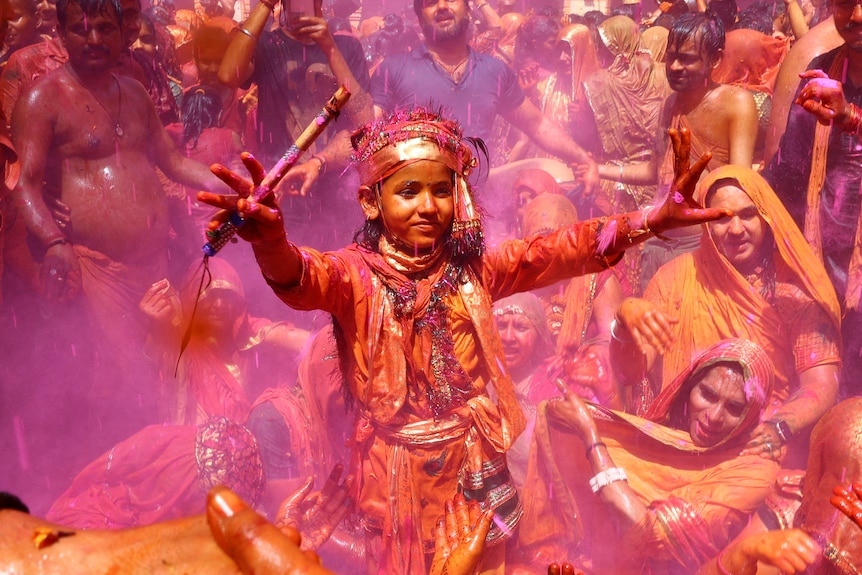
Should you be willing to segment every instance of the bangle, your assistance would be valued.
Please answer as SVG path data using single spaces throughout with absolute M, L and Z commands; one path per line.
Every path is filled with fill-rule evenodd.
M 597 473 L 594 477 L 589 480 L 590 487 L 593 493 L 596 494 L 603 488 L 615 482 L 623 481 L 627 481 L 627 476 L 623 468 L 615 467 Z
M 618 181 L 621 181 L 623 177 L 623 166 L 621 163 L 619 166 L 619 170 Z
M 586 450 L 586 457 L 589 458 L 591 453 L 593 450 L 598 448 L 599 447 L 603 447 L 607 448 L 607 446 L 604 442 L 599 441 L 592 443 Z
M 621 337 L 618 333 L 618 328 L 621 324 L 615 317 L 610 324 L 610 334 L 612 338 L 621 343 L 627 344 L 633 342 L 634 339 L 629 332 L 628 337 Z
M 733 575 L 723 566 L 722 561 L 726 548 L 723 548 L 716 558 L 716 563 L 718 572 L 722 575 Z
M 849 103 L 848 117 L 845 123 L 844 131 L 845 131 L 851 134 L 857 134 L 862 123 L 862 111 L 854 103 Z
M 70 241 L 66 238 L 62 236 L 51 239 L 46 243 L 45 250 L 46 251 L 58 245 L 70 244 Z
M 318 154 L 314 154 L 310 159 L 314 159 L 318 160 L 320 164 L 318 170 L 318 174 L 321 175 L 325 174 L 327 169 L 327 162 L 325 158 Z
M 792 438 L 794 434 L 785 420 L 770 420 L 765 423 L 769 424 L 774 429 L 780 440 L 783 445 L 788 443 Z
M 239 31 L 247 36 L 257 43 L 258 39 L 253 33 L 252 34 L 249 30 L 242 26 L 239 26 L 238 29 Z

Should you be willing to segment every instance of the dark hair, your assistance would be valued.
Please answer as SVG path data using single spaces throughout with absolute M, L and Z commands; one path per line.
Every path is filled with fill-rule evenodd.
M 767 35 L 772 35 L 774 28 L 774 19 L 779 16 L 785 13 L 786 9 L 783 2 L 775 2 L 771 0 L 757 0 L 739 13 L 735 29 L 750 29 L 758 31 Z
M 693 39 L 699 52 L 705 56 L 707 61 L 711 61 L 725 46 L 725 30 L 721 19 L 713 12 L 708 11 L 701 13 L 689 13 L 677 18 L 670 30 L 668 38 L 668 48 L 678 49 L 686 40 Z
M 560 24 L 558 20 L 545 16 L 536 14 L 526 19 L 518 29 L 516 37 L 516 49 L 515 53 L 518 60 L 523 61 L 526 59 L 531 59 L 535 54 L 535 47 L 549 38 L 556 39 L 560 29 Z
M 0 491 L 0 510 L 6 509 L 19 511 L 30 514 L 29 507 L 17 496 L 8 492 Z
M 186 145 L 191 141 L 193 148 L 196 144 L 203 130 L 218 125 L 219 117 L 223 107 L 221 98 L 213 87 L 200 86 L 189 90 L 182 99 L 181 114 L 183 125 L 183 140 Z
M 743 190 L 742 186 L 738 180 L 734 178 L 727 177 L 716 180 L 708 189 L 704 197 L 704 205 L 706 206 L 720 187 L 733 186 Z
M 342 32 L 347 32 L 352 33 L 352 28 L 349 19 L 345 17 L 332 17 L 327 19 L 327 24 L 331 33 Z
M 729 30 L 733 28 L 738 14 L 738 9 L 736 0 L 712 0 L 709 4 L 708 10 L 716 14 L 723 23 L 725 30 Z
M 639 20 L 639 15 L 636 11 L 640 4 L 622 4 L 613 9 L 611 13 L 612 16 L 618 16 L 620 15 L 628 17 L 635 21 Z
M 744 378 L 745 371 L 744 365 L 739 361 L 728 359 L 711 363 L 705 366 L 701 366 L 698 370 L 690 374 L 684 383 L 678 395 L 673 401 L 669 409 L 668 426 L 675 429 L 684 430 L 688 430 L 690 414 L 688 412 L 688 406 L 691 394 L 696 386 L 704 379 L 709 372 L 718 367 L 725 367 Z
M 86 15 L 101 14 L 111 16 L 111 7 L 116 14 L 118 24 L 122 26 L 123 22 L 123 11 L 119 0 L 58 0 L 56 7 L 57 11 L 58 29 L 64 29 L 67 21 L 67 13 L 70 5 L 78 5 Z

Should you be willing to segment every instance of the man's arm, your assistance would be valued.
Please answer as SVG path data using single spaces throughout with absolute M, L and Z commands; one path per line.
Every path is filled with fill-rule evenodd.
M 12 134 L 22 170 L 12 196 L 28 232 L 38 240 L 45 249 L 40 282 L 47 299 L 67 302 L 79 292 L 81 276 L 78 261 L 70 242 L 55 220 L 44 199 L 43 184 L 48 156 L 53 140 L 59 108 L 51 103 L 56 100 L 56 88 L 53 82 L 44 82 L 38 87 L 25 93 L 19 100 L 14 109 L 12 119 Z
M 793 433 L 800 432 L 807 429 L 819 420 L 822 415 L 837 402 L 839 383 L 839 368 L 837 364 L 828 364 L 809 368 L 799 374 L 799 389 L 788 400 L 771 419 L 781 420 L 787 423 Z
M 237 88 L 246 82 L 253 72 L 253 57 L 257 43 L 269 19 L 273 6 L 273 0 L 260 0 L 250 14 L 248 18 L 239 28 L 228 47 L 219 70 L 219 80 L 224 84 L 233 88 Z
M 528 135 L 540 148 L 570 164 L 579 164 L 589 166 L 584 176 L 585 193 L 589 193 L 594 187 L 598 186 L 599 175 L 596 163 L 585 150 L 580 147 L 554 122 L 543 115 L 539 109 L 526 98 L 519 106 L 508 112 L 503 114 L 504 118 L 514 126 Z
M 733 165 L 738 165 L 748 167 L 752 167 L 755 143 L 757 137 L 759 121 L 755 101 L 750 92 L 741 88 L 732 87 L 728 97 L 725 101 L 724 109 L 731 112 L 728 125 L 729 163 Z

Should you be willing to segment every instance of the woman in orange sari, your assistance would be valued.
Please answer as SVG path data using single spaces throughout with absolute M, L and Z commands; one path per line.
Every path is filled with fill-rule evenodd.
M 649 395 L 668 386 L 699 351 L 727 337 L 744 337 L 764 347 L 776 368 L 776 382 L 770 401 L 768 422 L 761 425 L 748 448 L 771 457 L 780 457 L 785 443 L 803 466 L 805 450 L 804 437 L 814 423 L 834 404 L 838 389 L 837 376 L 840 363 L 840 319 L 837 298 L 824 268 L 765 179 L 751 169 L 738 166 L 726 166 L 710 172 L 699 185 L 698 194 L 708 206 L 731 208 L 737 215 L 705 226 L 700 248 L 663 265 L 648 285 L 643 299 L 628 298 L 617 312 L 616 338 L 611 343 L 611 358 L 620 383 L 641 386 L 648 374 L 655 387 L 643 386 L 643 406 L 649 405 Z
M 693 362 L 657 400 L 645 419 L 585 403 L 573 393 L 566 392 L 564 400 L 553 400 L 540 406 L 527 483 L 532 488 L 524 492 L 525 516 L 520 535 L 527 562 L 537 565 L 568 557 L 589 573 L 690 573 L 713 556 L 746 524 L 749 516 L 762 502 L 779 467 L 775 462 L 760 457 L 739 455 L 740 449 L 759 422 L 772 386 L 772 366 L 763 349 L 747 340 L 727 340 L 710 347 Z

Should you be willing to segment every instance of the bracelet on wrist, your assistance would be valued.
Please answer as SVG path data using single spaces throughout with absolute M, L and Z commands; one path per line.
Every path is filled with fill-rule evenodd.
M 254 34 L 244 27 L 242 26 L 238 26 L 238 30 L 256 42 L 258 41 L 258 37 L 254 35 Z
M 619 467 L 614 467 L 597 473 L 594 477 L 589 480 L 590 487 L 593 493 L 596 494 L 602 489 L 612 483 L 623 481 L 627 481 L 627 476 L 624 469 Z
M 326 173 L 327 169 L 327 162 L 325 158 L 318 154 L 314 154 L 310 159 L 314 160 L 314 159 L 318 160 L 319 164 L 318 171 L 318 175 L 322 175 Z
M 851 134 L 859 134 L 860 125 L 862 125 L 862 111 L 859 107 L 852 103 L 848 103 L 848 112 L 846 121 L 844 123 L 844 131 L 845 131 Z

